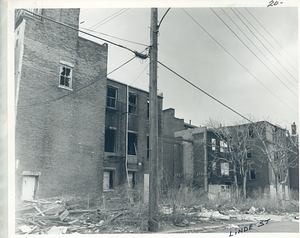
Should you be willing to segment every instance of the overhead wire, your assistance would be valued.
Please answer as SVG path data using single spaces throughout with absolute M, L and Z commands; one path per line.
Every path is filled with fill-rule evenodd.
M 164 14 L 157 27 L 159 29 L 160 26 L 167 13 L 168 13 L 171 8 L 168 8 L 166 12 Z
M 234 9 L 246 20 L 248 24 L 252 26 L 253 30 L 254 28 L 258 34 L 267 42 L 268 42 L 268 43 L 273 49 L 274 50 L 287 62 L 285 63 L 288 63 L 292 69 L 293 68 L 297 73 L 298 71 L 298 70 L 294 68 L 292 64 L 276 49 L 268 40 L 269 39 L 267 39 L 259 32 L 255 26 L 254 27 L 252 23 L 251 25 L 251 22 L 236 8 Z M 297 80 L 296 82 L 298 83 Z
M 92 85 L 97 82 L 98 82 L 103 78 L 98 78 L 98 79 L 76 90 L 74 90 L 70 92 L 69 93 L 57 98 L 49 100 L 42 102 L 40 102 L 32 104 L 21 106 L 16 107 L 18 108 L 26 108 L 34 106 L 38 106 L 41 105 L 46 104 L 57 101 L 69 96 L 82 90 Z M 137 57 L 135 56 L 133 57 L 124 63 L 113 70 L 107 74 L 107 76 L 111 74 L 122 67 L 127 64 L 135 58 Z
M 107 23 L 118 16 L 122 14 L 128 10 L 129 10 L 129 8 L 125 9 L 127 8 L 124 8 L 122 9 L 117 12 L 113 14 L 108 17 L 107 17 L 96 24 L 89 29 L 92 29 L 90 30 L 95 29 Z M 103 21 L 108 20 L 105 22 Z M 114 16 L 115 15 L 117 16 Z M 110 18 L 112 19 L 109 19 Z M 101 24 L 102 23 L 104 24 Z
M 230 8 L 231 10 L 240 20 L 247 28 L 254 36 L 262 45 L 273 57 L 282 67 L 294 80 L 296 80 L 294 76 L 292 75 L 291 74 L 282 64 L 273 54 L 263 43 L 254 33 L 248 26 L 238 15 L 236 12 L 234 12 L 232 8 Z M 278 70 L 288 81 L 292 84 L 282 73 Z M 271 62 L 270 59 L 269 61 Z
M 37 16 L 42 17 L 40 18 L 45 19 L 53 22 L 63 26 L 71 29 L 85 34 L 101 40 L 105 42 L 109 43 L 116 46 L 127 50 L 133 53 L 138 57 L 142 56 L 138 52 L 127 47 L 113 42 L 100 37 L 94 35 L 76 28 L 63 23 L 59 22 L 48 17 L 42 16 L 44 15 L 37 14 L 33 12 L 29 11 L 25 9 L 21 9 L 23 10 Z M 146 55 L 145 57 L 147 57 Z
M 225 21 L 211 8 L 210 8 L 211 10 L 223 23 L 243 44 L 261 63 L 278 79 L 288 90 L 298 98 L 298 95 L 293 92 L 277 75 L 260 59 L 253 51 L 254 50 L 251 50 L 247 44 L 237 35 Z
M 179 77 L 197 89 L 211 98 L 228 109 L 235 113 L 246 120 L 250 122 L 252 122 L 252 121 L 241 114 L 237 112 L 237 111 L 228 106 L 224 103 L 214 97 L 200 88 L 196 85 L 182 76 L 180 75 L 176 72 L 164 64 L 159 61 L 158 62 L 158 63 L 167 69 L 171 72 Z
M 143 46 L 148 46 L 148 45 L 136 42 L 129 40 L 124 39 L 122 38 L 116 37 L 111 35 L 96 31 L 88 29 L 89 28 L 80 27 L 80 28 L 96 33 L 107 36 L 120 40 L 130 43 L 131 43 Z
M 141 73 L 140 73 L 134 81 L 130 84 L 128 85 L 130 86 L 141 76 L 148 67 L 149 65 L 149 63 L 148 63 Z
M 298 64 L 296 60 L 294 60 L 294 58 L 285 50 L 283 46 L 281 46 L 281 45 L 271 34 L 256 18 L 255 17 L 247 8 L 245 8 L 250 15 L 259 23 L 257 24 L 260 24 L 263 29 L 275 40 L 273 41 L 276 41 L 279 46 L 288 54 L 286 55 L 289 55 L 292 60 L 297 64 Z
M 226 52 L 228 54 L 243 68 L 255 79 L 267 90 L 280 101 L 297 115 L 299 114 L 295 111 L 287 104 L 282 100 L 275 94 L 266 86 L 256 77 L 242 64 L 224 47 L 210 34 L 207 30 L 203 27 L 187 12 L 182 8 L 182 9 L 191 19 L 192 20 L 208 35 Z

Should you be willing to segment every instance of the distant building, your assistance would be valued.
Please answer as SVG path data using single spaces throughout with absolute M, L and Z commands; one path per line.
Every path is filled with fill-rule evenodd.
M 149 171 L 148 165 L 149 147 L 147 142 L 148 128 L 148 113 L 147 109 L 148 93 L 141 90 L 107 78 L 107 59 L 108 47 L 106 43 L 102 45 L 80 37 L 77 31 L 22 10 L 16 10 L 15 25 L 15 68 L 16 116 L 15 139 L 16 179 L 16 197 L 25 200 L 67 195 L 80 196 L 90 193 L 100 194 L 112 191 L 119 185 L 126 183 L 128 177 L 130 187 L 135 189 L 147 187 Z M 28 9 L 34 12 L 78 29 L 80 9 Z M 159 153 L 162 154 L 162 97 L 159 95 Z
M 296 190 L 299 194 L 299 155 L 298 140 L 299 140 L 295 122 L 294 122 L 291 127 L 291 138 L 290 145 L 291 149 L 290 158 L 290 163 L 291 165 L 289 169 L 290 179 L 290 188 Z
M 229 198 L 233 192 L 234 176 L 234 166 L 230 161 L 226 152 L 227 143 L 226 139 L 222 139 L 222 136 L 216 134 L 214 130 L 206 127 L 183 128 L 183 120 L 174 117 L 174 111 L 170 110 L 167 114 L 164 110 L 164 164 L 169 170 L 169 176 L 173 175 L 173 180 L 179 183 L 200 188 L 208 192 L 210 197 L 220 196 Z M 247 187 L 248 195 L 251 195 L 254 189 L 260 189 L 273 195 L 275 192 L 275 176 L 270 164 L 259 148 L 263 146 L 260 141 L 251 130 L 249 124 L 226 127 L 229 131 L 238 127 L 249 130 L 249 135 L 253 136 L 253 148 L 246 148 L 245 159 L 250 161 L 251 166 L 247 174 Z M 278 127 L 267 122 L 258 122 L 254 124 L 263 128 L 262 137 L 267 146 L 271 146 L 274 142 L 271 133 L 275 130 L 281 130 L 283 135 L 282 139 L 286 141 L 285 130 Z M 279 188 L 279 192 L 284 199 L 289 199 L 289 177 L 285 183 L 280 175 L 278 179 L 284 182 Z M 237 171 L 237 183 L 240 191 L 243 183 L 242 178 Z M 174 131 L 180 127 L 184 129 L 178 131 Z M 170 144 L 167 150 L 165 144 Z M 173 120 L 173 123 L 168 122 Z

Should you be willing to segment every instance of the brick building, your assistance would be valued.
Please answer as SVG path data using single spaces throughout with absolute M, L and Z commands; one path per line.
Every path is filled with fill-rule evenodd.
M 206 127 L 185 128 L 180 131 L 175 131 L 176 128 L 183 127 L 183 123 L 182 119 L 174 118 L 174 111 L 171 110 L 164 115 L 165 123 L 169 121 L 175 122 L 169 126 L 164 125 L 164 159 L 165 167 L 173 168 L 173 179 L 179 183 L 200 188 L 208 192 L 209 196 L 213 197 L 217 195 L 229 198 L 233 191 L 235 166 L 230 162 L 226 138 L 216 133 L 216 131 Z M 249 147 L 243 152 L 249 166 L 246 179 L 248 195 L 251 195 L 252 191 L 259 188 L 263 191 L 267 191 L 274 196 L 276 182 L 274 173 L 266 156 L 259 148 L 263 148 L 263 143 L 259 138 L 255 137 L 249 123 L 230 127 L 224 127 L 226 130 L 247 131 L 247 136 L 251 135 L 251 148 Z M 285 130 L 278 127 L 267 122 L 258 122 L 254 124 L 258 128 L 262 128 L 262 135 L 264 143 L 271 147 L 275 140 L 272 136 L 273 131 L 279 130 L 282 131 L 282 139 L 285 140 Z M 289 177 L 285 183 L 282 176 L 278 179 L 284 183 L 279 188 L 279 193 L 284 199 L 289 199 Z M 240 191 L 243 184 L 243 177 L 238 173 L 236 173 L 237 182 Z M 171 145 L 166 151 L 165 144 L 170 144 L 173 143 L 173 152 Z M 169 136 L 165 140 L 166 130 L 169 130 Z M 172 171 L 168 171 L 171 177 Z M 172 139 L 171 133 L 174 135 Z
M 129 180 L 129 186 L 143 192 L 144 186 L 148 187 L 149 181 L 149 96 L 148 92 L 124 84 L 108 78 L 107 83 L 107 102 L 105 122 L 105 146 L 104 171 L 104 192 L 112 191 L 116 186 L 120 185 L 127 180 L 127 175 Z M 158 152 L 159 156 L 158 161 L 162 163 L 162 96 L 158 96 Z
M 16 181 L 16 198 L 29 199 L 67 195 L 67 194 L 79 196 L 92 192 L 100 194 L 104 191 L 111 191 L 118 185 L 124 182 L 129 178 L 131 187 L 139 188 L 144 186 L 144 175 L 147 181 L 148 168 L 147 153 L 147 136 L 148 132 L 147 105 L 148 93 L 112 80 L 107 79 L 107 56 L 108 48 L 107 44 L 99 44 L 78 36 L 78 32 L 74 30 L 46 19 L 50 18 L 78 29 L 80 9 L 29 9 L 45 17 L 45 19 L 22 10 L 16 10 L 15 25 L 15 108 L 16 116 L 15 139 Z M 160 112 L 162 107 L 162 97 L 159 97 Z M 160 138 L 162 128 L 159 122 Z

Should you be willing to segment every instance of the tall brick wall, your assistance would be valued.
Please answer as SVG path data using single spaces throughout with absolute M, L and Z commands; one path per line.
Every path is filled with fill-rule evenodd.
M 78 37 L 78 32 L 45 20 L 41 21 L 25 17 L 26 22 L 25 27 L 23 63 L 19 91 L 19 99 L 17 107 L 16 128 L 16 160 L 20 161 L 16 171 L 17 189 L 17 198 L 21 195 L 22 171 L 41 172 L 37 194 L 38 198 L 64 195 L 65 194 L 81 195 L 93 191 L 102 192 L 102 171 L 104 152 L 104 137 L 107 63 L 107 44 L 101 45 Z M 73 26 L 78 27 L 79 9 L 44 9 L 43 14 L 56 20 Z M 58 87 L 60 70 L 60 59 L 73 64 L 73 92 Z M 95 81 L 95 83 L 77 92 L 77 90 Z

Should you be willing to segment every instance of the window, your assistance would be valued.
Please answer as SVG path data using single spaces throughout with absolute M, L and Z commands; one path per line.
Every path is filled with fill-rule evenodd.
M 115 152 L 115 138 L 116 130 L 111 128 L 106 128 L 105 131 L 105 152 Z
M 216 168 L 217 168 L 215 160 L 213 163 L 212 161 L 212 172 L 213 174 L 217 174 Z
M 147 136 L 147 157 L 148 161 L 150 157 L 150 147 L 149 136 Z
M 113 87 L 109 86 L 107 88 L 107 107 L 112 108 L 116 108 L 117 93 L 117 89 Z
M 128 171 L 129 188 L 131 189 L 134 189 L 135 187 L 135 174 L 136 176 L 135 171 Z
M 220 141 L 220 152 L 224 152 L 222 153 L 226 152 L 227 147 L 227 143 L 223 141 Z
M 229 176 L 229 163 L 221 163 L 221 175 L 224 175 Z
M 137 153 L 137 134 L 135 133 L 128 132 L 128 152 L 126 152 L 130 155 L 136 155 Z
M 212 138 L 211 140 L 212 146 L 212 150 L 215 151 L 216 149 L 216 139 Z
M 132 93 L 129 93 L 129 103 L 128 107 L 129 106 L 128 110 L 130 114 L 137 114 L 137 95 Z
M 61 65 L 60 68 L 60 73 L 59 86 L 65 88 L 71 89 L 72 87 L 72 67 L 65 65 Z
M 254 137 L 254 133 L 253 129 L 249 129 L 248 132 L 250 138 L 253 138 Z
M 250 170 L 249 173 L 249 179 L 251 180 L 255 180 L 256 178 L 256 174 L 255 170 Z
M 103 190 L 107 190 L 115 188 L 114 187 L 114 171 L 112 170 L 107 170 L 103 172 Z
M 20 32 L 18 29 L 16 36 L 16 41 L 15 48 L 17 48 L 19 43 L 19 36 Z
M 248 148 L 247 153 L 247 157 L 249 160 L 252 156 L 251 151 L 250 152 Z

